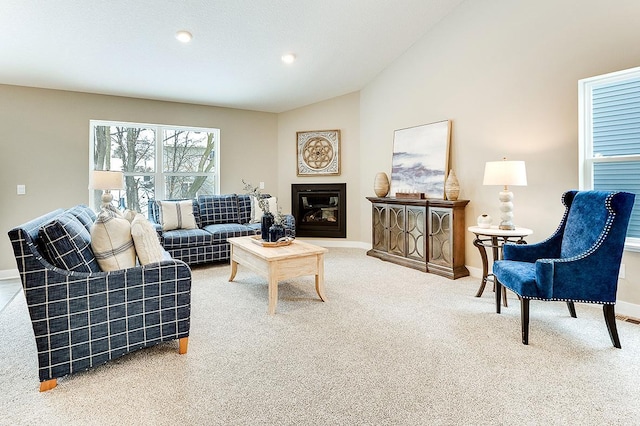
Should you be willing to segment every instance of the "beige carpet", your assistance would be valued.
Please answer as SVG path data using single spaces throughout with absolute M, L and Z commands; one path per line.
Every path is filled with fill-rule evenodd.
M 623 350 L 612 348 L 600 307 L 577 304 L 578 319 L 570 319 L 564 303 L 531 302 L 530 346 L 520 344 L 519 301 L 510 293 L 510 306 L 500 315 L 495 314 L 492 292 L 475 299 L 478 279 L 468 278 L 453 281 L 367 257 L 362 249 L 331 249 L 326 258 L 327 303 L 322 303 L 315 294 L 312 276 L 281 282 L 277 315 L 268 317 L 266 280 L 241 267 L 234 283 L 228 283 L 229 265 L 195 267 L 192 298 L 192 325 L 188 355 L 179 356 L 175 341 L 131 354 L 103 366 L 59 380 L 57 389 L 39 394 L 35 345 L 24 300 L 20 293 L 0 315 L 0 423 L 33 425 L 122 424 L 197 425 L 257 424 L 291 425 L 518 424 L 631 424 L 640 422 L 640 326 L 618 321 Z

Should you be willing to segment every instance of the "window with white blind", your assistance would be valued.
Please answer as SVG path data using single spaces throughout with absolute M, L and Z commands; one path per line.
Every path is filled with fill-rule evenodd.
M 637 195 L 628 230 L 625 248 L 629 250 L 640 251 L 640 209 L 638 205 L 640 201 L 640 67 L 585 79 L 579 81 L 579 117 L 580 181 L 581 189 L 629 191 Z

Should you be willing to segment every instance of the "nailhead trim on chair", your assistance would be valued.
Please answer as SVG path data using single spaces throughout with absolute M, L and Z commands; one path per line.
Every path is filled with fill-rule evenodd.
M 616 214 L 611 205 L 611 199 L 619 192 L 613 192 L 608 195 L 605 201 L 605 205 L 609 213 L 602 232 L 592 247 L 580 255 L 572 257 L 559 259 L 538 259 L 541 260 L 552 260 L 556 263 L 568 262 L 582 259 L 592 254 L 600 247 L 611 230 Z M 566 209 L 567 211 L 563 217 L 561 224 L 563 223 L 569 209 Z M 541 300 L 562 300 L 560 299 L 538 299 Z M 564 195 L 563 197 L 563 203 L 564 201 Z M 601 303 L 600 301 L 595 303 Z

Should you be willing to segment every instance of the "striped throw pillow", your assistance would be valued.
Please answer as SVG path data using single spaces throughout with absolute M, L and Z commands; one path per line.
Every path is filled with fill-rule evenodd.
M 193 200 L 184 200 L 182 201 L 156 201 L 160 208 L 160 218 L 163 231 L 166 231 L 178 229 L 196 229 L 197 225 L 193 211 Z
M 136 254 L 133 239 L 131 233 L 131 224 L 125 218 L 117 216 L 106 210 L 102 210 L 99 214 L 91 229 L 91 247 L 99 266 L 102 271 L 112 271 L 130 268 L 136 266 Z

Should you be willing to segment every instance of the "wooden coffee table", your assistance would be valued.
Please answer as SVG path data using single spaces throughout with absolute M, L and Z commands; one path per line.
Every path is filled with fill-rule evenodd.
M 231 246 L 231 273 L 229 281 L 233 281 L 236 275 L 238 263 L 268 278 L 268 314 L 275 314 L 278 295 L 278 281 L 308 275 L 315 275 L 315 283 L 316 291 L 322 302 L 327 300 L 324 290 L 324 255 L 328 250 L 300 240 L 294 240 L 290 245 L 278 247 L 264 247 L 256 243 L 251 236 L 237 237 L 227 239 Z

